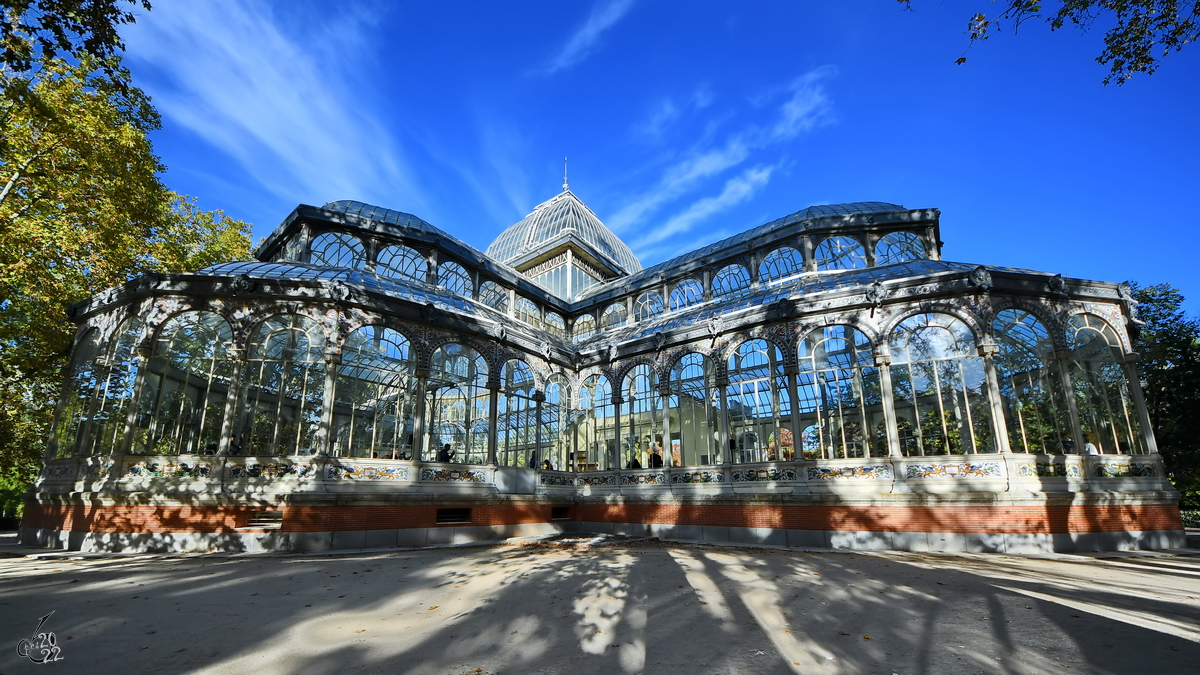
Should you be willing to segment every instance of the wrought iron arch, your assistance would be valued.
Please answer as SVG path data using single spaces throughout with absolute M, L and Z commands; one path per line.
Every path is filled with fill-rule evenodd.
M 1023 298 L 1005 297 L 995 298 L 991 308 L 990 316 L 986 317 L 987 334 L 994 342 L 996 337 L 992 333 L 992 329 L 995 318 L 1003 311 L 1010 309 L 1015 309 L 1027 312 L 1044 325 L 1050 334 L 1055 350 L 1067 350 L 1066 333 L 1067 327 L 1066 314 L 1049 313 L 1048 308 L 1041 304 L 1029 301 Z
M 985 334 L 980 317 L 975 313 L 956 306 L 932 303 L 925 306 L 910 307 L 892 317 L 881 329 L 880 340 L 888 340 L 898 325 L 910 317 L 921 314 L 933 313 L 950 315 L 962 321 L 972 333 L 977 347 L 982 344 Z

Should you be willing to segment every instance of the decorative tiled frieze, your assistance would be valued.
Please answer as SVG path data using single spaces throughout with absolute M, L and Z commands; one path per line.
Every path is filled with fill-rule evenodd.
M 327 468 L 327 478 L 332 479 L 369 480 L 409 480 L 410 474 L 408 467 L 346 465 L 332 465 Z
M 539 477 L 540 484 L 544 486 L 554 486 L 573 487 L 575 484 L 575 478 L 571 476 L 558 475 L 554 474 L 546 474 L 542 473 Z
M 1053 463 L 1051 462 L 1039 463 L 1027 462 L 1018 466 L 1018 475 L 1021 477 L 1082 477 L 1082 470 L 1080 466 L 1076 464 Z
M 161 464 L 154 462 L 138 462 L 127 467 L 126 475 L 136 477 L 166 477 L 189 478 L 208 478 L 211 472 L 211 465 L 206 463 L 196 463 L 190 464 L 183 462 L 176 463 L 168 462 Z
M 888 464 L 879 464 L 877 465 L 853 466 L 811 466 L 806 469 L 807 479 L 812 480 L 865 479 L 885 479 L 889 480 L 893 478 L 892 466 Z
M 1100 464 L 1095 467 L 1095 475 L 1102 478 L 1107 477 L 1157 477 L 1157 466 L 1150 464 L 1122 463 L 1106 464 Z
M 268 479 L 281 478 L 292 478 L 301 479 L 313 477 L 316 473 L 316 467 L 311 464 L 295 464 L 288 462 L 260 464 L 256 463 L 229 465 L 229 475 L 230 479 L 253 478 L 264 478 Z
M 734 470 L 732 473 L 732 482 L 792 481 L 796 480 L 797 476 L 796 470 L 772 467 L 763 469 L 756 469 Z
M 944 463 L 914 464 L 906 466 L 905 475 L 906 479 L 925 478 L 999 478 L 1004 476 L 1003 472 L 998 462 L 964 462 L 962 463 Z
M 466 469 L 451 469 L 426 467 L 421 469 L 420 476 L 420 481 L 445 482 L 487 483 L 488 479 L 485 471 Z
M 70 479 L 74 477 L 76 473 L 76 467 L 73 463 L 68 465 L 50 465 L 45 468 L 45 477 L 49 480 L 61 480 Z
M 686 473 L 671 473 L 671 484 L 700 484 L 725 483 L 725 474 L 721 471 L 694 471 Z
M 621 474 L 620 479 L 621 485 L 664 485 L 667 481 L 664 473 L 648 473 L 646 474 Z
M 617 483 L 616 475 L 611 474 L 606 475 L 584 476 L 577 479 L 577 486 L 610 487 L 616 487 Z

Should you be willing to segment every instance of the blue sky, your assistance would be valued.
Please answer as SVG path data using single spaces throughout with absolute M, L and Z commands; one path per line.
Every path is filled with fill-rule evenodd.
M 995 9 L 993 2 L 914 0 L 912 13 L 891 0 L 845 0 L 836 3 L 607 0 L 588 2 L 198 2 L 161 1 L 124 33 L 135 81 L 152 96 L 165 121 L 154 139 L 170 187 L 253 223 L 258 238 L 266 235 L 297 205 L 351 198 L 413 213 L 483 250 L 502 230 L 560 191 L 564 156 L 570 156 L 570 187 L 649 265 L 813 204 L 877 200 L 941 210 L 944 256 L 950 260 L 1028 268 L 1109 281 L 1170 282 L 1185 291 L 1192 312 L 1200 311 L 1200 266 L 1195 264 L 1200 46 L 1169 55 L 1153 77 L 1138 76 L 1122 87 L 1100 84 L 1108 69 L 1095 62 L 1103 35 L 1029 24 L 970 49 L 966 65 L 953 64 L 966 48 L 965 24 L 972 11 Z

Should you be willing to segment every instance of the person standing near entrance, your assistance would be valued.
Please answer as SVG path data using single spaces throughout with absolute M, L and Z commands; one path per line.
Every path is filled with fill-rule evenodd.
M 450 443 L 446 443 L 441 450 L 437 453 L 436 461 L 441 462 L 452 462 L 454 454 Z

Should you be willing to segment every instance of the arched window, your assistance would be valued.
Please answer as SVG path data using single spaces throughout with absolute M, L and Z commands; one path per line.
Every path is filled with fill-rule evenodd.
M 541 327 L 541 322 L 538 307 L 530 300 L 526 298 L 518 296 L 514 306 L 514 317 L 519 320 L 536 327 Z
M 109 353 L 107 374 L 97 391 L 88 416 L 88 426 L 80 432 L 81 455 L 105 455 L 121 452 L 128 418 L 142 361 L 136 354 L 136 349 L 145 332 L 145 324 L 141 318 L 133 317 L 125 321 L 113 338 Z
M 1076 403 L 1084 438 L 1084 453 L 1090 443 L 1101 453 L 1139 454 L 1146 452 L 1141 435 L 1141 427 L 1126 377 L 1123 348 L 1115 330 L 1106 322 L 1094 314 L 1074 314 L 1068 321 L 1067 341 L 1071 351 L 1071 375 Z
M 426 271 L 427 265 L 426 259 L 413 249 L 402 245 L 389 245 L 379 251 L 376 264 L 376 272 L 381 275 L 390 277 L 415 280 L 423 283 L 427 281 Z
M 1053 341 L 1044 325 L 1030 313 L 1017 309 L 1006 309 L 998 313 L 992 324 L 992 332 L 999 349 L 994 359 L 1010 445 L 1014 452 L 1061 454 L 1073 449 L 1068 410 Z
M 484 304 L 497 310 L 503 313 L 507 313 L 509 300 L 507 290 L 492 281 L 484 281 L 480 286 L 478 300 Z
M 582 314 L 576 318 L 573 326 L 572 335 L 573 341 L 578 342 L 582 341 L 586 339 L 596 332 L 596 321 L 592 314 Z
M 95 396 L 100 375 L 97 360 L 99 353 L 99 331 L 93 328 L 76 346 L 69 367 L 67 381 L 63 390 L 63 403 L 54 428 L 51 451 L 56 458 L 68 458 L 74 456 L 81 448 L 84 439 L 81 434 L 91 413 L 91 406 Z
M 676 284 L 670 295 L 670 311 L 674 312 L 687 307 L 701 303 L 703 300 L 703 287 L 701 283 L 694 279 L 686 279 Z
M 542 414 L 540 431 L 543 456 L 539 460 L 549 459 L 553 469 L 565 471 L 571 468 L 569 460 L 571 455 L 570 438 L 566 431 L 569 415 L 569 389 L 566 379 L 562 375 L 554 374 L 546 385 L 545 399 L 542 405 Z M 541 461 L 539 461 L 539 468 L 543 468 Z
M 712 291 L 714 298 L 727 298 L 738 297 L 749 293 L 751 282 L 749 274 L 746 268 L 739 264 L 731 264 L 719 270 L 712 280 Z
M 346 337 L 341 363 L 336 367 L 332 444 L 334 456 L 394 459 L 412 459 L 414 412 L 413 365 L 409 340 L 393 329 L 368 325 L 355 330 Z
M 487 461 L 490 407 L 490 393 L 488 387 L 488 369 L 485 359 L 469 346 L 453 343 L 438 348 L 432 355 L 428 385 L 434 401 L 431 425 L 431 447 L 426 450 L 425 461 L 433 461 L 444 444 L 449 443 L 454 454 L 454 461 L 481 464 Z
M 934 455 L 995 452 L 992 418 L 983 362 L 979 356 L 973 333 L 961 320 L 947 314 L 925 313 L 907 318 L 898 325 L 891 336 L 893 395 L 897 416 L 912 425 L 910 438 L 902 436 L 902 451 L 907 455 Z
M 601 328 L 606 331 L 626 325 L 627 319 L 627 308 L 623 302 L 619 302 L 608 306 L 604 311 L 601 318 Z
M 670 439 L 665 439 L 668 464 L 672 466 L 691 466 L 717 464 L 721 462 L 719 438 L 720 404 L 719 391 L 716 385 L 714 363 L 701 354 L 689 353 L 681 358 L 672 369 L 670 377 L 669 415 L 670 419 Z
M 541 458 L 535 457 L 537 437 L 537 403 L 532 399 L 535 392 L 533 374 L 528 365 L 519 360 L 508 360 L 501 369 L 500 398 L 498 405 L 497 434 L 497 461 L 500 466 L 528 467 L 530 462 L 539 463 Z
M 580 411 L 574 424 L 575 440 L 575 453 L 571 462 L 576 471 L 593 471 L 601 469 L 612 469 L 616 467 L 617 451 L 615 420 L 615 407 L 612 401 L 612 390 L 608 379 L 602 375 L 592 375 L 582 384 L 580 392 Z
M 472 282 L 469 275 L 465 269 L 457 263 L 450 261 L 442 263 L 438 269 L 438 284 L 450 291 L 463 297 L 471 297 Z
M 661 421 L 662 409 L 655 371 L 648 365 L 642 364 L 631 369 L 624 379 L 622 391 L 621 422 L 624 428 L 617 436 L 622 439 L 620 462 L 625 468 L 659 468 L 665 465 Z
M 835 325 L 813 330 L 799 343 L 797 387 L 804 459 L 888 456 L 886 427 L 883 423 L 883 402 L 878 370 L 875 366 L 870 338 L 850 326 Z
M 320 266 L 352 268 L 362 268 L 365 262 L 364 249 L 362 244 L 357 238 L 350 234 L 334 232 L 327 232 L 320 235 L 313 240 L 310 247 L 310 260 L 312 264 Z
M 133 432 L 132 452 L 136 454 L 216 454 L 220 443 L 225 409 L 234 362 L 231 358 L 232 329 L 220 315 L 206 311 L 190 311 L 177 315 L 166 322 L 159 331 L 152 355 L 147 362 Z
M 928 257 L 923 240 L 919 235 L 909 232 L 892 232 L 881 237 L 876 244 L 875 250 L 876 266 L 888 265 L 913 260 L 924 259 Z
M 268 319 L 260 324 L 250 341 L 240 387 L 239 404 L 241 419 L 230 448 L 232 454 L 265 455 L 312 455 L 322 449 L 321 419 L 323 414 L 325 377 L 325 332 L 315 320 L 299 315 L 280 315 Z
M 735 462 L 756 462 L 782 460 L 794 447 L 792 433 L 788 430 L 791 409 L 782 351 L 761 338 L 743 342 L 731 356 L 728 363 L 728 406 L 730 451 Z
M 639 322 L 649 320 L 662 314 L 664 310 L 664 306 L 662 297 L 659 293 L 651 291 L 641 294 L 634 303 L 634 313 L 635 319 Z
M 561 315 L 554 312 L 547 311 L 545 314 L 544 327 L 547 331 L 563 339 L 566 336 L 564 319 Z
M 814 255 L 817 271 L 853 269 L 866 268 L 866 257 L 865 252 L 861 244 L 853 238 L 844 236 L 831 236 L 821 241 L 814 249 Z
M 764 257 L 759 267 L 759 273 L 760 283 L 766 283 L 772 281 L 788 278 L 802 273 L 804 269 L 804 262 L 801 253 L 794 248 L 785 246 L 771 252 Z

